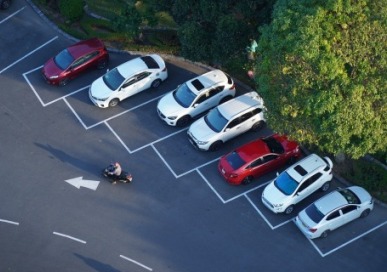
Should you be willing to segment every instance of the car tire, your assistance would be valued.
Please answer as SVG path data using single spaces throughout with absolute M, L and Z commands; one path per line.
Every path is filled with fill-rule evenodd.
M 151 84 L 151 87 L 154 88 L 155 88 L 159 87 L 162 81 L 159 79 L 154 80 Z
M 106 68 L 108 64 L 108 59 L 106 58 L 104 59 L 99 61 L 97 65 L 97 69 L 100 70 Z
M 212 144 L 211 145 L 209 149 L 209 151 L 216 151 L 220 149 L 223 144 L 223 142 L 221 141 L 217 141 Z
M 252 131 L 258 131 L 264 128 L 265 124 L 266 123 L 262 120 L 258 121 L 260 122 L 257 122 L 254 124 L 253 125 L 251 128 Z
M 225 97 L 224 97 L 220 100 L 219 104 L 221 104 L 228 101 L 232 99 L 232 96 L 227 96 Z
M 330 187 L 330 182 L 327 182 L 323 184 L 321 188 L 322 193 L 323 192 L 326 192 Z
M 187 126 L 191 119 L 192 118 L 188 115 L 186 115 L 182 117 L 177 120 L 176 125 L 176 126 L 180 127 L 184 127 Z
M 70 79 L 66 78 L 64 79 L 59 82 L 59 86 L 63 87 L 64 86 L 68 84 L 69 80 Z
M 368 209 L 364 210 L 361 214 L 360 217 L 363 218 L 367 217 L 370 213 L 370 209 Z
M 119 101 L 119 99 L 112 99 L 109 103 L 109 107 L 114 107 L 118 105 Z
M 0 9 L 3 9 L 4 10 L 9 8 L 11 4 L 11 0 L 5 0 L 1 2 L 0 5 Z
M 329 230 L 325 230 L 320 236 L 320 238 L 326 238 L 328 236 L 329 232 Z
M 291 205 L 289 206 L 285 209 L 284 214 L 288 215 L 292 213 L 294 209 L 294 205 Z
M 253 181 L 253 177 L 252 176 L 248 176 L 246 177 L 242 180 L 242 184 L 244 185 L 248 185 L 249 184 Z

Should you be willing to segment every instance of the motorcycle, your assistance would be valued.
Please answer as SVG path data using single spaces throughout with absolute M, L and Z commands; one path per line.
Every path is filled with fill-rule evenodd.
M 119 176 L 117 176 L 111 173 L 114 171 L 114 165 L 110 164 L 109 166 L 104 169 L 103 168 L 102 174 L 103 176 L 108 178 L 112 184 L 116 184 L 117 182 L 124 183 L 131 183 L 133 179 L 132 175 L 129 173 L 123 170 Z

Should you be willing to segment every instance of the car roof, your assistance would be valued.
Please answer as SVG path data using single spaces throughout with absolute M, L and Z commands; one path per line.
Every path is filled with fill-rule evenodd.
M 104 46 L 103 42 L 100 40 L 96 38 L 91 38 L 93 39 L 84 40 L 70 46 L 67 49 L 74 58 L 76 59 L 86 54 L 103 48 Z
M 336 190 L 325 196 L 316 201 L 315 204 L 319 211 L 325 215 L 330 212 L 334 210 L 347 204 L 348 204 L 347 200 L 343 197 L 343 195 Z
M 139 72 L 151 69 L 160 69 L 160 65 L 165 65 L 163 61 L 158 55 L 154 54 L 153 55 L 149 55 L 141 57 L 138 57 L 134 59 L 128 61 L 118 66 L 117 68 L 119 72 L 123 77 L 127 78 Z M 160 59 L 163 62 L 163 63 L 160 63 Z
M 228 79 L 224 72 L 220 70 L 213 70 L 211 71 L 206 73 L 194 78 L 194 79 L 187 81 L 186 83 L 189 88 L 195 95 L 199 95 L 202 91 L 210 87 L 218 84 L 223 82 L 227 83 Z
M 308 175 L 310 173 L 322 167 L 325 168 L 327 164 L 322 158 L 315 154 L 311 154 L 295 164 L 294 164 L 286 170 L 290 176 L 292 176 L 296 181 L 300 182 L 303 178 L 303 177 Z
M 248 93 L 247 93 L 230 100 L 224 103 L 219 105 L 218 108 L 219 112 L 227 119 L 229 120 L 240 113 L 241 113 L 251 108 L 254 108 L 263 107 L 263 99 L 259 96 L 257 92 L 253 91 Z

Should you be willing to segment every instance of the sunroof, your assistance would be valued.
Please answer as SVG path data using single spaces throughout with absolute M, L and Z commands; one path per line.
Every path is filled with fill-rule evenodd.
M 204 85 L 197 79 L 196 79 L 191 82 L 194 87 L 199 91 L 203 89 L 204 87 Z
M 145 63 L 148 67 L 150 69 L 155 69 L 160 68 L 156 61 L 151 57 L 149 56 L 143 56 L 145 57 L 141 57 L 141 58 Z
M 298 166 L 294 167 L 294 171 L 295 169 L 301 176 L 305 176 L 307 173 L 307 171 L 300 165 L 296 165 Z

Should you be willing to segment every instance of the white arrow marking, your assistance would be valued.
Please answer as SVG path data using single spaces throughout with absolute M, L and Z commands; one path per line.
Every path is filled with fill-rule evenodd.
M 100 182 L 99 181 L 89 180 L 83 180 L 83 177 L 76 177 L 78 178 L 74 178 L 66 180 L 64 181 L 74 186 L 79 189 L 80 189 L 81 186 L 84 187 L 94 190 L 96 190 Z

